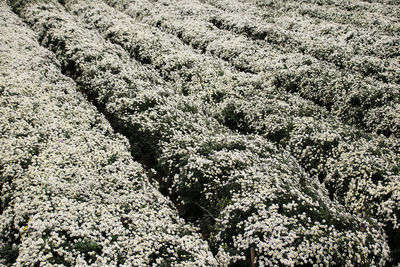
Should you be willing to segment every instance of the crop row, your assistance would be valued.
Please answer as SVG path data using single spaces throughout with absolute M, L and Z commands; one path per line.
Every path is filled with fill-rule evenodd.
M 202 111 L 203 103 L 193 96 L 185 96 L 170 89 L 167 84 L 160 86 L 152 81 L 158 80 L 153 72 L 131 60 L 123 50 L 108 43 L 93 31 L 86 29 L 54 1 L 35 1 L 35 3 L 14 4 L 15 11 L 26 20 L 39 35 L 42 44 L 50 48 L 58 57 L 65 72 L 75 79 L 113 123 L 114 127 L 129 137 L 133 151 L 138 151 L 149 161 L 154 160 L 157 170 L 165 175 L 169 191 L 176 200 L 182 214 L 189 219 L 201 219 L 203 223 L 208 222 L 211 243 L 221 266 L 234 261 L 250 261 L 249 251 L 255 252 L 257 263 L 267 265 L 279 264 L 322 263 L 353 264 L 357 262 L 361 264 L 383 264 L 386 258 L 385 244 L 372 221 L 362 221 L 343 212 L 339 204 L 328 200 L 320 184 L 304 172 L 290 155 L 261 138 L 253 135 L 242 135 L 229 131 Z M 203 218 L 195 218 L 197 214 L 191 214 L 196 206 L 204 210 Z M 143 79 L 151 74 L 151 79 Z
M 0 174 L 1 178 L 0 221 L 0 265 L 37 266 L 45 264 L 61 264 L 67 266 L 114 266 L 123 263 L 135 266 L 159 266 L 163 262 L 169 266 L 211 266 L 216 264 L 207 244 L 193 228 L 180 219 L 172 204 L 154 186 L 150 185 L 142 167 L 131 159 L 128 141 L 120 135 L 115 133 L 104 117 L 77 90 L 76 84 L 70 79 L 61 74 L 58 63 L 53 54 L 41 47 L 32 31 L 1 3 L 0 24 L 2 34 L 0 58 L 1 65 L 0 84 Z
M 336 1 L 303 0 L 299 1 L 284 1 L 266 2 L 250 0 L 251 1 L 244 1 L 240 0 L 240 6 L 244 5 L 255 6 L 258 8 L 258 12 L 265 18 L 270 18 L 277 14 L 289 14 L 295 16 L 301 15 L 307 17 L 317 19 L 321 19 L 327 22 L 334 22 L 346 25 L 353 25 L 363 29 L 368 29 L 380 31 L 389 34 L 394 34 L 398 33 L 400 29 L 400 25 L 398 17 L 400 13 L 396 6 L 377 3 L 368 3 L 361 1 L 348 1 L 344 0 Z M 210 1 L 219 2 L 214 0 L 204 0 L 208 2 Z
M 388 5 L 393 5 L 395 7 L 399 5 L 399 2 L 395 0 L 363 0 L 364 2 L 371 3 L 378 3 Z
M 343 4 L 344 7 L 351 6 L 359 6 L 365 8 L 372 9 L 377 8 L 378 11 L 380 6 L 380 8 L 385 8 L 389 9 L 394 8 L 394 10 L 399 3 L 395 0 L 357 0 L 350 2 L 349 2 L 345 0 L 300 0 L 303 1 L 314 3 L 319 3 L 322 5 L 327 5 L 325 4 L 334 5 L 339 5 Z M 248 0 L 243 0 L 246 1 Z M 387 12 L 382 12 L 385 13 Z
M 274 0 L 270 1 L 244 0 L 240 0 L 233 2 L 228 6 L 222 4 L 227 3 L 226 0 L 219 1 L 217 0 L 200 0 L 219 5 L 222 9 L 237 10 L 242 9 L 247 7 L 247 10 L 261 15 L 266 19 L 286 14 L 290 14 L 294 16 L 303 14 L 297 11 L 308 10 L 315 10 L 315 17 L 323 19 L 328 22 L 333 21 L 342 24 L 352 24 L 357 26 L 380 30 L 390 32 L 399 27 L 392 27 L 387 26 L 387 21 L 398 23 L 398 17 L 400 13 L 396 5 L 383 4 L 376 1 L 369 3 L 365 1 L 329 0 L 304 0 L 294 1 L 296 0 L 280 1 Z M 337 10 L 336 17 L 328 11 Z M 371 17 L 367 17 L 360 14 L 367 14 Z M 378 19 L 374 21 L 373 18 Z
M 238 69 L 262 74 L 272 79 L 277 87 L 290 92 L 297 92 L 302 96 L 328 108 L 343 121 L 361 126 L 366 130 L 383 134 L 387 136 L 392 135 L 399 136 L 399 85 L 381 83 L 371 79 L 366 79 L 338 69 L 307 56 L 301 54 L 291 53 L 284 54 L 271 47 L 263 46 L 252 40 L 213 28 L 209 23 L 189 18 L 180 11 L 180 7 L 170 2 L 167 10 L 164 5 L 147 4 L 142 3 L 141 7 L 143 20 L 153 25 L 158 26 L 163 30 L 176 35 L 186 43 L 229 61 Z M 138 2 L 134 2 L 126 12 L 135 17 L 139 14 Z M 197 8 L 190 9 L 193 5 L 191 1 L 191 5 L 186 8 L 191 13 L 196 13 Z M 128 3 L 116 3 L 122 8 Z M 153 10 L 155 14 L 150 14 L 147 10 Z M 112 0 L 107 2 L 112 5 Z
M 399 159 L 396 155 L 397 148 L 387 140 L 370 136 L 360 137 L 359 134 L 335 121 L 318 117 L 319 110 L 313 105 L 294 96 L 278 94 L 264 85 L 257 87 L 249 81 L 250 77 L 239 76 L 223 64 L 216 64 L 212 59 L 195 53 L 174 38 L 145 25 L 137 24 L 131 19 L 100 2 L 74 1 L 66 1 L 67 8 L 82 19 L 84 23 L 98 29 L 103 36 L 120 45 L 134 58 L 156 67 L 165 79 L 175 82 L 178 88 L 185 88 L 184 93 L 196 96 L 201 105 L 207 104 L 215 105 L 213 113 L 226 125 L 243 131 L 261 134 L 270 140 L 288 148 L 306 170 L 313 174 L 317 174 L 327 185 L 332 195 L 339 198 L 354 212 L 362 214 L 371 207 L 374 215 L 379 217 L 388 224 L 390 229 L 398 228 L 396 218 L 398 211 L 391 203 L 397 199 L 399 187 L 396 183 L 398 173 L 396 169 Z M 380 187 L 379 180 L 384 176 L 386 192 L 375 190 L 372 197 L 367 186 Z M 360 202 L 355 202 L 353 193 L 363 195 Z M 361 174 L 358 169 L 363 169 L 368 175 Z M 242 80 L 242 84 L 235 84 L 235 80 Z M 382 161 L 378 161 L 382 155 L 386 155 Z M 218 85 L 217 98 L 215 87 L 216 83 Z M 391 201 L 384 201 L 388 196 Z M 363 206 L 369 208 L 359 210 Z M 366 150 L 370 153 L 360 153 Z M 349 163 L 349 157 L 354 158 Z

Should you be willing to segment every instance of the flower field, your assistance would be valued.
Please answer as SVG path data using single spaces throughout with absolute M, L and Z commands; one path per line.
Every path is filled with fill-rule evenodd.
M 270 1 L 241 0 L 0 0 L 0 266 L 368 266 L 398 266 L 400 262 L 400 4 L 394 0 L 356 1 L 333 0 Z

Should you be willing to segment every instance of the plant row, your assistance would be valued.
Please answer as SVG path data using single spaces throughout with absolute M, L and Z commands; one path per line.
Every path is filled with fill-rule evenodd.
M 76 80 L 80 87 L 92 96 L 97 106 L 107 115 L 116 129 L 129 137 L 134 157 L 143 157 L 148 161 L 154 161 L 158 172 L 165 174 L 167 189 L 176 200 L 182 215 L 191 220 L 199 219 L 208 228 L 209 238 L 220 265 L 225 266 L 233 262 L 245 264 L 250 260 L 249 251 L 253 251 L 256 256 L 255 260 L 261 265 L 318 263 L 355 264 L 383 264 L 387 257 L 387 249 L 382 235 L 371 220 L 361 220 L 344 212 L 339 204 L 328 199 L 320 184 L 305 173 L 290 155 L 261 138 L 253 135 L 242 135 L 229 131 L 202 111 L 202 104 L 195 98 L 177 93 L 166 85 L 160 86 L 152 81 L 157 78 L 143 79 L 151 72 L 130 59 L 124 51 L 101 38 L 96 32 L 86 29 L 54 1 L 36 1 L 32 3 L 15 3 L 14 8 L 40 36 L 41 43 L 52 50 L 58 58 L 64 71 Z M 199 213 L 191 214 L 200 209 L 204 210 L 203 217 L 198 219 Z M 270 248 L 271 240 L 279 245 Z
M 321 6 L 306 4 L 302 4 L 296 8 L 293 3 L 292 5 L 295 12 L 310 17 L 334 22 L 342 24 L 350 24 L 363 29 L 372 29 L 378 31 L 385 32 L 389 35 L 399 33 L 400 29 L 400 25 L 398 17 L 400 13 L 392 6 L 377 6 L 375 5 L 367 9 L 359 5 L 353 5 L 349 5 L 344 7 L 336 6 Z
M 395 8 L 398 4 L 399 3 L 395 0 L 357 0 L 355 1 L 351 1 L 355 3 L 354 4 L 364 5 L 375 6 L 373 5 L 380 6 L 393 7 Z M 343 0 L 321 0 L 323 1 L 315 0 L 305 0 L 308 1 L 313 1 L 313 2 L 317 1 L 322 4 L 328 3 L 331 4 L 336 4 L 344 3 L 348 5 L 350 3 Z
M 206 243 L 194 228 L 183 221 L 167 199 L 149 182 L 142 167 L 131 159 L 128 141 L 120 135 L 115 133 L 104 117 L 77 90 L 76 84 L 60 72 L 60 65 L 53 54 L 42 48 L 36 40 L 36 35 L 5 5 L 1 3 L 0 24 L 2 33 L 0 59 L 2 65 L 0 83 L 0 186 L 1 192 L 0 205 L 0 265 L 5 266 L 48 266 L 58 264 L 64 266 L 114 266 L 122 264 L 133 266 L 159 266 L 163 263 L 169 266 L 212 266 L 217 264 Z
M 365 2 L 372 3 L 378 3 L 388 5 L 393 5 L 395 7 L 399 5 L 399 3 L 395 0 L 364 0 Z
M 329 189 L 333 198 L 339 199 L 353 212 L 365 215 L 370 212 L 386 223 L 388 231 L 393 234 L 398 231 L 397 215 L 399 211 L 393 204 L 398 198 L 399 186 L 397 182 L 399 171 L 396 167 L 399 162 L 398 152 L 399 148 L 396 141 L 370 135 L 365 135 L 328 118 L 318 107 L 289 94 L 280 94 L 266 84 L 257 85 L 251 75 L 243 76 L 216 60 L 194 52 L 174 38 L 146 25 L 136 23 L 130 18 L 97 1 L 66 1 L 65 5 L 70 12 L 77 15 L 86 24 L 98 29 L 103 36 L 124 48 L 131 57 L 155 67 L 165 79 L 171 82 L 184 93 L 195 96 L 201 105 L 207 104 L 207 108 L 213 108 L 212 115 L 216 116 L 225 125 L 245 133 L 256 133 L 262 135 L 271 141 L 287 148 L 310 174 L 319 176 Z M 382 178 L 385 190 L 381 190 L 369 191 L 369 187 L 374 188 L 382 188 Z M 353 195 L 362 195 L 357 202 Z M 349 157 L 354 158 L 349 163 Z M 241 79 L 241 83 L 234 82 Z
M 325 1 L 303 0 L 299 1 L 291 1 L 279 2 L 277 1 L 272 3 L 256 1 L 243 1 L 247 4 L 259 7 L 259 13 L 268 18 L 276 12 L 280 14 L 285 14 L 300 15 L 316 19 L 321 19 L 328 22 L 335 22 L 341 24 L 353 25 L 360 28 L 375 30 L 392 34 L 392 35 L 399 32 L 400 28 L 398 16 L 400 14 L 396 6 L 377 3 L 369 3 L 361 1 Z M 205 0 L 208 1 L 215 1 L 213 0 Z
M 259 73 L 271 79 L 276 87 L 292 93 L 298 93 L 303 97 L 325 107 L 339 117 L 342 121 L 360 126 L 369 131 L 387 135 L 399 136 L 399 85 L 381 83 L 371 79 L 367 79 L 335 68 L 331 65 L 325 64 L 311 57 L 297 53 L 289 53 L 285 54 L 271 47 L 266 47 L 244 37 L 233 34 L 213 28 L 208 22 L 190 19 L 191 15 L 184 14 L 178 5 L 170 3 L 167 8 L 163 5 L 151 4 L 147 5 L 143 3 L 142 8 L 143 12 L 141 17 L 143 21 L 159 27 L 163 30 L 177 36 L 185 43 L 226 60 L 233 64 L 237 69 L 255 73 Z M 126 10 L 130 15 L 137 17 L 139 10 L 137 6 L 140 2 L 133 2 L 133 6 Z M 123 9 L 128 2 L 113 4 Z M 188 7 L 189 13 L 195 13 L 197 9 Z M 149 10 L 155 11 L 150 15 Z M 112 5 L 113 0 L 107 2 Z

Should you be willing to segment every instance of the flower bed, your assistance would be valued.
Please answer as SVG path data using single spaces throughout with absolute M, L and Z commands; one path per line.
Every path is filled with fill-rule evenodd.
M 233 262 L 247 264 L 251 259 L 252 250 L 257 262 L 262 265 L 283 264 L 289 265 L 310 263 L 363 264 L 384 264 L 388 255 L 385 237 L 372 219 L 361 219 L 345 212 L 341 205 L 328 199 L 327 194 L 318 181 L 308 175 L 285 150 L 277 148 L 265 139 L 252 135 L 242 135 L 231 131 L 209 116 L 207 106 L 194 95 L 186 96 L 172 89 L 158 77 L 154 71 L 131 60 L 128 54 L 120 48 L 105 41 L 95 31 L 87 29 L 69 14 L 56 1 L 36 1 L 32 3 L 15 3 L 14 8 L 38 34 L 42 44 L 50 48 L 60 61 L 63 71 L 75 79 L 78 85 L 107 117 L 118 131 L 123 133 L 129 138 L 133 155 L 154 164 L 158 172 L 165 174 L 163 183 L 176 201 L 181 213 L 189 220 L 197 220 L 203 228 L 210 227 L 205 234 L 211 234 L 209 238 L 220 265 L 226 265 Z M 267 247 L 272 241 L 281 244 L 273 251 Z M 284 248 L 285 254 L 277 253 Z

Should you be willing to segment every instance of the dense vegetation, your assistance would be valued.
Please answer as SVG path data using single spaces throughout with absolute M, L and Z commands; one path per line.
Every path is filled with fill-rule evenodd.
M 400 32 L 399 6 L 396 1 L 290 0 L 285 1 L 225 0 L 38 0 L 24 1 L 13 0 L 0 2 L 0 74 L 0 263 L 9 266 L 40 266 L 59 264 L 66 266 L 270 266 L 320 265 L 325 266 L 389 266 L 400 262 Z

